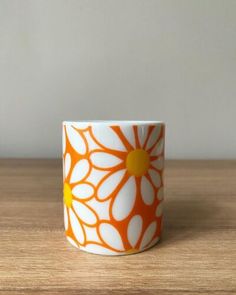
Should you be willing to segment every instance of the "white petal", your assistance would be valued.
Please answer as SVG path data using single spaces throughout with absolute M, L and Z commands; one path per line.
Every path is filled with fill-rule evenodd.
M 87 174 L 89 170 L 89 163 L 87 159 L 82 159 L 77 162 L 74 167 L 72 173 L 70 180 L 71 183 L 74 183 L 79 181 L 83 179 Z
M 133 128 L 134 127 L 126 126 L 122 126 L 121 129 L 122 132 L 128 141 L 132 146 L 134 148 L 136 146 L 134 133 Z
M 84 222 L 90 225 L 94 225 L 97 221 L 97 218 L 95 214 L 85 205 L 81 202 L 79 202 L 75 200 L 73 200 L 73 207 L 76 212 L 77 216 Z
M 100 149 L 100 146 L 95 142 L 91 136 L 89 131 L 87 131 L 83 133 L 86 139 L 86 143 L 87 141 L 89 151 L 95 150 L 96 149 Z
M 85 239 L 83 231 L 81 225 L 73 211 L 70 209 L 69 211 L 70 219 L 72 230 L 74 234 L 74 235 L 79 243 L 82 244 L 84 243 Z
M 85 199 L 91 197 L 94 193 L 94 189 L 92 185 L 85 183 L 81 184 L 79 184 L 74 187 L 72 191 L 72 194 L 76 197 L 80 199 Z
M 119 158 L 111 154 L 104 152 L 92 152 L 90 158 L 91 160 L 93 165 L 99 168 L 110 168 L 116 166 L 122 162 L 123 161 Z
M 86 240 L 88 240 L 85 242 L 97 242 L 101 243 L 101 241 L 99 237 L 98 236 L 97 232 L 96 227 L 91 227 L 84 225 L 83 225 L 85 232 L 86 236 Z
M 100 245 L 94 244 L 90 244 L 86 245 L 86 247 L 82 247 L 79 249 L 96 254 L 107 255 L 116 255 L 120 253 L 118 252 L 116 252 L 104 247 Z
M 74 247 L 79 248 L 75 241 L 71 238 L 68 236 L 66 236 L 67 239 Z
M 156 187 L 160 187 L 161 183 L 161 179 L 160 175 L 157 171 L 153 169 L 149 169 L 148 172 L 153 182 Z
M 93 209 L 96 213 L 98 215 L 99 219 L 108 220 L 110 219 L 109 212 L 109 208 L 111 199 L 110 199 L 106 201 L 101 201 L 103 202 L 98 201 L 94 198 L 90 199 L 92 200 L 87 201 L 87 205 Z
M 157 225 L 156 221 L 153 221 L 148 227 L 144 233 L 140 247 L 140 249 L 141 249 L 145 248 L 152 239 L 156 231 Z
M 161 129 L 161 125 L 157 125 L 159 126 L 155 126 L 151 132 L 150 136 L 147 143 L 147 147 L 146 148 L 148 149 L 152 147 L 155 143 L 160 135 Z
M 156 244 L 160 239 L 160 237 L 157 237 L 153 239 L 151 243 L 150 243 L 148 247 L 150 248 Z
M 138 126 L 138 133 L 139 141 L 142 148 L 144 144 L 147 137 L 148 131 L 148 126 Z
M 67 209 L 65 205 L 64 206 L 64 226 L 66 231 L 68 228 L 68 218 Z
M 147 205 L 151 205 L 153 202 L 155 198 L 154 193 L 155 195 L 154 189 L 149 180 L 144 176 L 141 180 L 141 192 L 142 198 L 145 204 Z
M 104 146 L 111 149 L 117 150 L 126 151 L 126 150 L 122 142 L 119 138 L 117 134 L 108 126 L 93 126 L 92 129 L 93 134 L 97 141 Z
M 123 169 L 111 174 L 108 178 L 103 181 L 98 189 L 98 191 L 97 195 L 100 200 L 104 199 L 110 195 L 115 189 L 122 179 L 125 173 L 125 169 Z
M 71 164 L 71 157 L 69 153 L 67 153 L 65 157 L 65 161 L 64 170 L 65 178 L 67 177 L 70 170 Z
M 128 228 L 127 234 L 129 242 L 133 248 L 135 247 L 140 236 L 142 229 L 142 217 L 140 215 L 137 215 L 133 216 L 129 223 Z
M 164 196 L 164 190 L 162 186 L 158 191 L 157 196 L 158 200 L 161 200 L 159 201 L 163 200 Z
M 151 162 L 152 165 L 159 170 L 162 170 L 164 166 L 164 158 L 162 157 L 157 158 L 156 160 Z
M 156 156 L 160 155 L 163 151 L 164 147 L 164 140 L 162 137 L 158 142 L 154 149 L 152 150 L 151 154 L 152 156 Z
M 65 153 L 66 149 L 66 142 L 65 131 L 65 127 L 63 124 L 62 131 L 62 143 L 63 155 Z
M 75 130 L 72 126 L 67 125 L 66 127 L 67 133 L 70 143 L 75 150 L 76 151 L 80 154 L 82 154 L 82 155 L 86 153 L 86 146 L 83 139 L 79 133 L 79 132 Z
M 160 203 L 159 203 L 156 209 L 156 216 L 159 217 L 163 214 L 163 202 L 162 202 Z
M 105 243 L 111 247 L 117 250 L 124 250 L 124 248 L 122 240 L 120 235 L 118 231 L 115 227 L 108 223 L 101 223 L 99 227 L 99 231 L 102 238 Z
M 87 179 L 85 180 L 91 183 L 96 186 L 97 186 L 97 185 L 109 172 L 110 171 L 105 171 L 99 170 L 93 167 L 92 167 L 91 171 Z
M 118 193 L 113 204 L 112 209 L 112 214 L 115 219 L 119 221 L 120 221 L 126 218 L 131 212 L 134 206 L 136 197 L 136 186 L 134 177 L 130 177 Z

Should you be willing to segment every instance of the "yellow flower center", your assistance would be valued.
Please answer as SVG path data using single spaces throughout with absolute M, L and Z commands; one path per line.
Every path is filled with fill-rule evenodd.
M 68 183 L 65 183 L 64 186 L 64 204 L 68 207 L 70 208 L 72 204 L 72 194 L 71 189 Z
M 128 172 L 132 175 L 136 176 L 140 176 L 144 175 L 147 171 L 149 167 L 150 163 L 149 155 L 145 150 L 141 149 L 135 149 L 128 154 L 126 160 L 126 165 Z

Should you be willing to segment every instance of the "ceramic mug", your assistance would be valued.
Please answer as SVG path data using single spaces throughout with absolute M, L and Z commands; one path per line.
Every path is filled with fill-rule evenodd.
M 81 250 L 93 253 L 107 255 L 120 255 L 140 252 L 156 244 L 160 237 L 162 226 L 163 196 L 164 137 L 165 129 L 164 123 L 157 121 L 64 121 L 63 126 L 63 168 L 64 190 L 64 220 L 66 236 L 70 243 Z

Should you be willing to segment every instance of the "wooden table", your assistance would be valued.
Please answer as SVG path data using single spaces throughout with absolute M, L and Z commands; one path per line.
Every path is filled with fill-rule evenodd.
M 140 254 L 118 257 L 105 257 L 81 252 L 71 246 L 66 240 L 63 234 L 62 199 L 62 181 L 61 164 L 59 160 L 0 160 L 0 294 L 126 294 L 236 294 L 236 161 L 167 161 L 166 177 L 165 216 L 165 230 L 162 241 L 155 247 Z

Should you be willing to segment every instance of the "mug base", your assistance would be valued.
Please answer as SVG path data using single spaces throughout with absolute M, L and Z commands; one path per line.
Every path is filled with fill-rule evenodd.
M 71 238 L 66 236 L 66 237 L 70 244 L 82 251 L 92 254 L 106 256 L 120 256 L 131 255 L 143 252 L 153 247 L 160 241 L 160 237 L 155 238 L 148 246 L 142 249 L 133 249 L 126 251 L 122 252 L 118 252 L 112 251 L 108 249 L 101 247 L 100 250 L 98 246 L 93 249 L 87 248 L 89 247 L 78 246 Z

